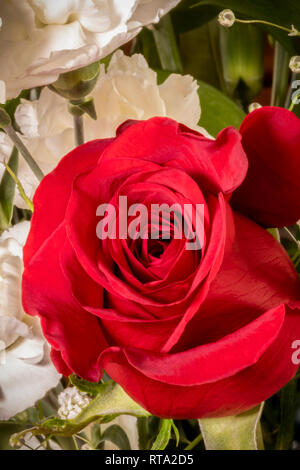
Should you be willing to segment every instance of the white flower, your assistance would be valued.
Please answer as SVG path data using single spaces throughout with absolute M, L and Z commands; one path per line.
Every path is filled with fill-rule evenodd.
M 63 419 L 73 419 L 90 403 L 91 399 L 88 394 L 80 391 L 75 387 L 69 387 L 59 394 L 58 398 L 58 402 L 60 406 L 58 410 L 58 416 Z
M 137 54 L 131 57 L 125 56 L 122 51 L 117 51 L 113 56 L 107 71 L 102 67 L 99 79 L 93 94 L 98 117 L 95 122 L 89 116 L 84 117 L 85 134 L 86 140 L 115 136 L 116 130 L 120 124 L 129 119 L 145 120 L 155 116 L 167 116 L 203 133 L 208 136 L 205 130 L 197 126 L 201 113 L 198 92 L 198 83 L 190 76 L 184 76 L 173 74 L 162 84 L 158 86 L 156 73 L 150 69 L 143 55 Z M 30 102 L 23 100 L 16 112 L 16 120 L 23 134 L 21 137 L 44 173 L 51 172 L 64 155 L 74 147 L 73 124 L 72 118 L 69 113 L 66 100 L 48 89 L 44 88 L 38 101 Z M 20 157 L 18 175 L 28 197 L 32 199 L 38 182 L 22 157 Z M 8 138 L 4 133 L 0 133 L 0 162 L 7 161 L 13 147 Z M 20 207 L 27 208 L 24 202 L 17 193 L 15 203 Z
M 292 72 L 296 73 L 300 73 L 300 56 L 292 56 L 290 60 L 289 66 L 292 71 Z
M 287 35 L 290 36 L 300 36 L 300 32 L 296 29 L 294 25 L 291 25 L 291 29 L 292 31 Z
M 0 79 L 6 82 L 8 99 L 17 96 L 21 90 L 52 83 L 58 78 L 59 74 L 88 65 L 106 56 L 122 45 L 135 37 L 144 25 L 148 25 L 156 22 L 172 8 L 178 4 L 180 0 L 4 0 L 0 1 L 0 13 L 3 23 L 0 33 Z
M 219 13 L 218 20 L 218 21 L 222 26 L 227 27 L 232 27 L 236 20 L 235 16 L 232 10 L 229 9 L 225 9 Z
M 38 319 L 27 316 L 23 310 L 21 300 L 21 279 L 23 270 L 22 249 L 25 243 L 29 229 L 29 222 L 22 222 L 2 234 L 0 238 L 0 361 L 0 420 L 6 420 L 29 407 L 34 405 L 36 401 L 44 397 L 48 390 L 56 386 L 60 378 L 50 359 L 50 349 L 43 336 Z
M 250 113 L 256 110 L 261 108 L 262 106 L 262 105 L 256 102 L 254 102 L 250 104 L 248 108 L 249 113 Z
M 128 119 L 144 120 L 156 116 L 167 116 L 195 129 L 199 129 L 197 125 L 200 119 L 201 111 L 197 92 L 198 88 L 197 82 L 189 75 L 184 76 L 177 74 L 171 74 L 162 85 L 157 85 L 157 74 L 150 69 L 143 55 L 139 54 L 129 57 L 119 50 L 113 55 L 106 74 L 103 66 L 93 94 L 98 120 L 93 122 L 87 116 L 85 119 L 86 139 L 103 138 L 115 136 L 116 128 Z

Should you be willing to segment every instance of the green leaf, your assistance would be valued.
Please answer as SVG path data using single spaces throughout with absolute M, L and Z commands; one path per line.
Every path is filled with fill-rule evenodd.
M 160 429 L 156 439 L 151 449 L 152 450 L 164 450 L 167 446 L 171 438 L 172 420 L 166 419 L 162 419 Z
M 171 438 L 172 428 L 175 434 L 177 445 L 179 444 L 179 432 L 172 419 L 162 419 L 160 429 L 156 439 L 152 446 L 151 450 L 164 450 L 167 446 Z
M 139 449 L 144 450 L 150 450 L 155 439 L 153 438 L 159 433 L 160 419 L 155 416 L 151 416 L 148 418 L 139 418 L 137 421 L 138 433 Z
M 293 379 L 281 390 L 280 397 L 281 419 L 279 431 L 277 438 L 276 447 L 277 450 L 290 450 L 292 445 L 294 434 L 294 426 L 296 407 L 297 379 Z
M 96 383 L 87 381 L 73 374 L 69 377 L 70 382 L 75 386 L 82 392 L 84 392 L 94 396 L 99 394 L 103 392 L 103 384 L 101 383 Z
M 262 404 L 253 409 L 239 415 L 221 418 L 201 419 L 199 422 L 205 446 L 207 450 L 261 450 L 263 447 L 260 422 L 263 406 L 263 402 Z
M 7 170 L 5 170 L 0 185 L 0 230 L 8 229 L 11 224 L 11 222 L 13 211 L 14 200 L 16 183 L 15 182 Z M 18 170 L 18 150 L 14 147 L 8 163 L 9 168 L 16 174 Z
M 200 98 L 201 112 L 201 117 L 199 125 L 205 128 L 212 136 L 216 137 L 221 130 L 228 126 L 233 126 L 238 129 L 246 115 L 240 107 L 232 100 L 215 88 L 199 80 L 199 88 L 198 93 Z
M 174 27 L 177 33 L 184 33 L 192 30 L 206 24 L 218 15 L 220 8 L 217 6 L 208 5 L 198 6 L 194 8 L 190 8 L 192 2 L 185 1 L 183 0 L 176 9 L 171 12 L 172 22 L 173 20 Z
M 119 425 L 114 424 L 105 430 L 101 437 L 101 439 L 105 441 L 109 441 L 116 445 L 120 450 L 131 450 L 131 448 L 129 440 L 126 433 L 125 432 Z
M 281 239 L 280 238 L 280 234 L 278 229 L 276 228 L 271 228 L 266 230 L 280 243 Z
M 213 25 L 211 21 L 210 23 L 182 34 L 179 35 L 180 50 L 183 64 L 184 72 L 215 87 L 220 88 L 221 78 L 218 68 L 220 62 L 219 57 L 216 57 L 216 51 L 214 49 L 215 43 L 219 43 L 218 38 L 215 42 Z M 198 47 L 200 43 L 202 47 Z
M 182 73 L 183 69 L 175 35 L 170 15 L 166 15 L 158 24 L 153 27 L 153 34 L 157 50 L 160 60 L 162 68 L 166 70 L 178 73 Z
M 146 417 L 151 415 L 130 398 L 118 384 L 111 381 L 101 385 L 102 390 L 82 411 L 78 416 L 71 420 L 63 420 L 56 417 L 45 421 L 29 430 L 33 435 L 44 435 L 70 436 L 78 433 L 89 424 L 97 420 L 101 420 L 107 416 L 125 414 L 132 415 L 138 417 Z M 11 440 L 13 445 L 17 445 L 24 433 L 23 432 L 13 436 Z
M 263 86 L 264 72 L 264 52 L 265 36 L 260 29 L 254 25 L 240 24 L 236 24 L 229 28 L 225 28 L 219 25 L 220 35 L 220 50 L 224 80 L 226 85 L 226 90 L 229 96 L 233 97 L 243 104 L 246 108 L 260 92 Z

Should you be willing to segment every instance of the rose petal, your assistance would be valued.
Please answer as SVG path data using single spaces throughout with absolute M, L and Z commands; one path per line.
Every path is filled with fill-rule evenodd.
M 300 188 L 299 184 L 300 164 L 299 154 L 300 142 L 300 120 L 294 114 L 283 108 L 269 107 L 263 107 L 251 113 L 244 119 L 240 131 L 242 135 L 242 143 L 249 161 L 249 169 L 245 181 L 235 192 L 232 199 L 233 207 L 263 225 L 269 227 L 279 227 L 293 224 L 300 219 Z
M 68 367 L 75 373 L 88 380 L 94 380 L 98 381 L 101 375 L 98 364 L 98 358 L 100 353 L 107 345 L 102 333 L 98 319 L 84 310 L 72 294 L 71 288 L 60 267 L 59 253 L 65 242 L 66 236 L 64 227 L 61 225 L 44 244 L 40 251 L 25 268 L 23 279 L 23 304 L 25 310 L 29 315 L 40 315 L 44 333 L 47 339 L 54 349 L 59 350 Z M 45 271 L 44 254 L 45 250 L 52 255 L 47 258 L 47 268 Z

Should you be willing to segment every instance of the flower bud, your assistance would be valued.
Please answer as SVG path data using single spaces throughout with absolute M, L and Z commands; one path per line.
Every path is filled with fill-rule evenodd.
M 236 19 L 234 14 L 232 10 L 228 9 L 224 9 L 226 10 L 221 11 L 218 17 L 218 20 L 221 25 L 225 27 L 230 27 L 234 24 Z
M 84 408 L 89 404 L 91 400 L 89 396 L 85 393 L 80 391 L 75 387 L 69 387 L 59 394 L 58 398 L 58 402 L 60 406 L 58 410 L 58 416 L 63 419 L 74 419 L 82 410 Z
M 300 73 L 300 56 L 293 56 L 290 61 L 289 66 L 292 71 L 292 72 L 296 73 Z
M 291 25 L 291 28 L 292 32 L 287 35 L 292 37 L 295 36 L 300 36 L 300 32 L 296 29 L 294 25 Z
M 98 77 L 100 72 L 100 62 L 96 62 L 92 64 L 80 69 L 65 73 L 60 75 L 57 81 L 50 85 L 49 88 L 65 98 L 69 100 L 77 101 L 81 100 L 91 93 L 93 89 L 97 82 Z
M 95 107 L 93 98 L 91 97 L 81 100 L 82 101 L 77 101 L 73 100 L 69 102 L 69 112 L 74 116 L 81 116 L 86 113 L 87 114 L 93 119 L 95 120 L 97 119 L 97 115 Z
M 248 108 L 249 112 L 250 113 L 256 110 L 261 108 L 263 106 L 259 104 L 260 103 L 254 102 L 250 104 Z

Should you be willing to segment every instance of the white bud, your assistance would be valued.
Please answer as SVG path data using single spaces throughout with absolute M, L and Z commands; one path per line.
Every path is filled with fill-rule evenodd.
M 254 102 L 250 104 L 248 108 L 249 112 L 250 113 L 258 109 L 262 108 L 262 105 L 258 104 L 260 103 Z
M 290 61 L 289 66 L 291 70 L 295 73 L 300 73 L 300 56 L 293 56 Z
M 300 34 L 298 30 L 296 29 L 294 25 L 291 25 L 292 32 L 287 35 L 290 36 L 300 36 Z
M 228 9 L 224 9 L 226 10 L 221 11 L 218 17 L 218 20 L 221 25 L 225 27 L 230 27 L 234 24 L 236 19 L 234 14 L 232 10 Z
M 58 398 L 58 402 L 60 406 L 58 410 L 58 414 L 60 418 L 65 419 L 73 419 L 80 414 L 83 409 L 90 403 L 91 399 L 86 393 L 81 392 L 75 387 L 69 387 L 59 394 Z

